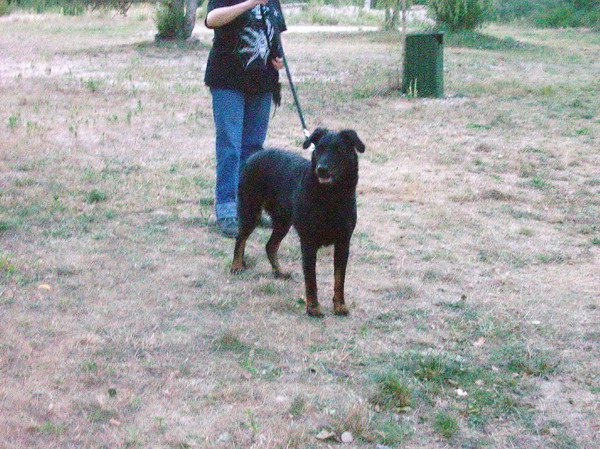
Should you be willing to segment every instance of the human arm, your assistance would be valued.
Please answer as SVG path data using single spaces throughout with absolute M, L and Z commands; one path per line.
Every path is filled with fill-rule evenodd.
M 246 0 L 242 2 L 231 6 L 218 7 L 212 10 L 206 15 L 205 23 L 208 28 L 217 28 L 226 25 L 234 20 L 242 14 L 258 5 L 266 5 L 269 0 Z

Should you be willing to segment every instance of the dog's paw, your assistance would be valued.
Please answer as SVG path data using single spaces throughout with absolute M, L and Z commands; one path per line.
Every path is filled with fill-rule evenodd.
M 334 308 L 334 312 L 333 310 L 334 315 L 339 316 L 349 316 L 350 314 L 349 310 L 348 309 L 345 305 L 335 305 Z
M 315 306 L 317 307 L 313 307 L 307 308 L 307 315 L 311 317 L 318 318 L 323 318 L 324 316 L 322 312 L 321 311 L 319 306 Z
M 234 262 L 231 267 L 230 269 L 230 273 L 235 275 L 240 274 L 246 269 L 246 263 L 244 262 L 240 263 L 236 263 Z
M 287 280 L 292 278 L 292 274 L 290 273 L 286 273 L 279 271 L 273 271 L 273 274 L 276 279 L 278 279 Z

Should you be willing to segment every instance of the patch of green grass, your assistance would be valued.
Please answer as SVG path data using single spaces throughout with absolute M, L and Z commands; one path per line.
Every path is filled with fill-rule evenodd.
M 214 350 L 221 352 L 248 353 L 252 348 L 252 346 L 248 344 L 243 342 L 238 336 L 231 332 L 226 333 L 212 342 Z
M 91 204 L 99 203 L 104 202 L 108 200 L 109 196 L 106 192 L 94 189 L 86 194 L 84 200 L 86 203 Z
M 13 114 L 9 116 L 7 125 L 10 130 L 13 130 L 19 126 L 21 122 L 21 118 L 20 114 Z
M 402 444 L 412 436 L 414 432 L 407 424 L 389 418 L 384 420 L 380 420 L 376 422 L 377 432 L 379 436 L 377 440 L 381 445 L 392 447 L 402 447 Z
M 1 221 L 0 219 L 0 233 L 8 232 L 9 231 L 14 229 L 18 226 L 16 220 L 11 220 L 13 219 L 6 220 L 2 219 Z
M 412 285 L 404 284 L 406 285 L 401 285 L 394 289 L 388 292 L 385 296 L 385 301 L 403 300 L 407 300 L 416 297 L 418 294 L 416 289 Z
M 3 274 L 11 276 L 15 274 L 16 274 L 17 270 L 15 265 L 14 264 L 11 260 L 9 256 L 5 255 L 0 255 L 0 273 L 5 273 Z
M 459 430 L 459 425 L 458 420 L 455 415 L 445 412 L 438 412 L 434 417 L 432 425 L 435 431 L 443 436 L 444 438 L 449 439 L 455 436 Z
M 525 388 L 522 384 L 520 377 L 515 377 L 506 360 L 494 360 L 496 367 L 492 367 L 489 362 L 468 357 L 473 346 L 469 345 L 465 349 L 465 356 L 446 353 L 440 354 L 412 351 L 392 356 L 393 360 L 385 377 L 380 377 L 376 393 L 370 401 L 384 409 L 406 410 L 418 410 L 418 419 L 429 420 L 440 402 L 446 404 L 445 411 L 454 416 L 459 414 L 465 417 L 468 425 L 479 429 L 484 427 L 490 420 L 503 419 L 528 420 L 534 411 L 522 400 Z M 466 333 L 470 330 L 466 328 L 461 331 Z
M 81 402 L 77 404 L 78 408 L 82 411 L 88 421 L 93 424 L 103 425 L 107 424 L 112 420 L 117 418 L 118 414 L 113 410 L 109 409 L 98 403 L 94 402 L 86 403 Z
M 293 418 L 298 419 L 302 417 L 306 410 L 307 406 L 305 397 L 301 395 L 297 395 L 293 400 L 287 413 Z
M 47 422 L 40 426 L 33 426 L 28 428 L 28 432 L 34 435 L 53 435 L 57 436 L 60 435 L 64 435 L 68 431 L 68 427 L 61 423 Z
M 555 373 L 560 365 L 560 360 L 557 354 L 550 351 L 546 351 L 535 348 L 519 343 L 509 344 L 500 349 L 499 354 L 497 354 L 498 363 L 504 365 L 507 370 L 513 373 L 539 377 Z
M 404 411 L 412 405 L 412 395 L 410 389 L 402 379 L 392 374 L 385 375 L 377 380 L 377 391 L 370 401 L 374 404 L 384 408 L 391 409 L 398 411 Z
M 533 187 L 538 189 L 543 190 L 549 189 L 552 185 L 550 182 L 542 178 L 536 177 L 529 182 L 529 185 Z
M 288 290 L 287 289 L 273 282 L 264 282 L 252 288 L 252 294 L 262 296 L 271 296 L 280 295 Z
M 97 80 L 91 79 L 83 80 L 82 78 L 81 83 L 82 87 L 88 90 L 93 93 L 97 92 L 100 88 L 101 82 Z
M 520 42 L 510 37 L 504 38 L 500 38 L 474 31 L 461 31 L 463 32 L 446 33 L 444 37 L 446 46 L 450 47 L 471 48 L 485 50 L 508 50 L 525 49 L 532 46 Z

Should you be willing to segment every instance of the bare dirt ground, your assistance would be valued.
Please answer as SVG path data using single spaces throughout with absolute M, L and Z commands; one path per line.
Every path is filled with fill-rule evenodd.
M 222 238 L 213 225 L 214 156 L 210 96 L 202 81 L 211 36 L 184 44 L 154 44 L 151 12 L 136 8 L 126 17 L 97 13 L 79 17 L 13 15 L 0 19 L 0 448 L 444 448 L 594 448 L 599 446 L 600 338 L 600 37 L 586 30 L 524 30 L 505 27 L 485 28 L 492 40 L 459 45 L 448 39 L 445 49 L 445 99 L 411 99 L 387 90 L 388 78 L 398 60 L 398 38 L 379 34 L 288 34 L 284 41 L 310 127 L 355 128 L 366 144 L 359 186 L 359 222 L 353 242 L 347 286 L 351 317 L 332 317 L 332 251 L 321 251 L 318 269 L 324 320 L 305 317 L 298 240 L 292 233 L 281 246 L 282 263 L 296 274 L 290 282 L 272 279 L 264 251 L 268 230 L 256 232 L 249 243 L 250 269 L 240 277 L 228 274 L 233 241 Z M 298 120 L 286 89 L 283 106 L 273 116 L 268 144 L 301 152 Z

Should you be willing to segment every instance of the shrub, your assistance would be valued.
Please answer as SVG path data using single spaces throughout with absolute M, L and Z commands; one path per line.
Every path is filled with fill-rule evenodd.
M 9 14 L 9 6 L 7 0 L 0 0 L 0 16 L 7 15 Z
M 183 28 L 185 18 L 184 13 L 181 9 L 175 8 L 173 2 L 168 2 L 160 5 L 158 9 L 155 21 L 158 31 L 157 37 L 160 39 L 176 39 L 180 37 L 180 33 Z
M 490 10 L 491 19 L 506 22 L 516 20 L 526 21 L 536 26 L 548 28 L 589 26 L 598 28 L 600 21 L 600 3 L 596 0 L 493 0 L 493 4 Z
M 452 31 L 467 30 L 471 30 L 482 24 L 486 17 L 486 12 L 489 5 L 487 0 L 430 0 L 429 5 L 435 20 L 439 27 Z
M 597 28 L 600 21 L 600 5 L 589 0 L 564 0 L 562 1 L 552 1 L 534 17 L 534 24 L 537 26 L 551 28 L 564 28 L 588 26 L 593 26 Z
M 66 0 L 62 2 L 61 8 L 63 15 L 68 16 L 80 16 L 84 14 L 86 7 L 81 0 Z

